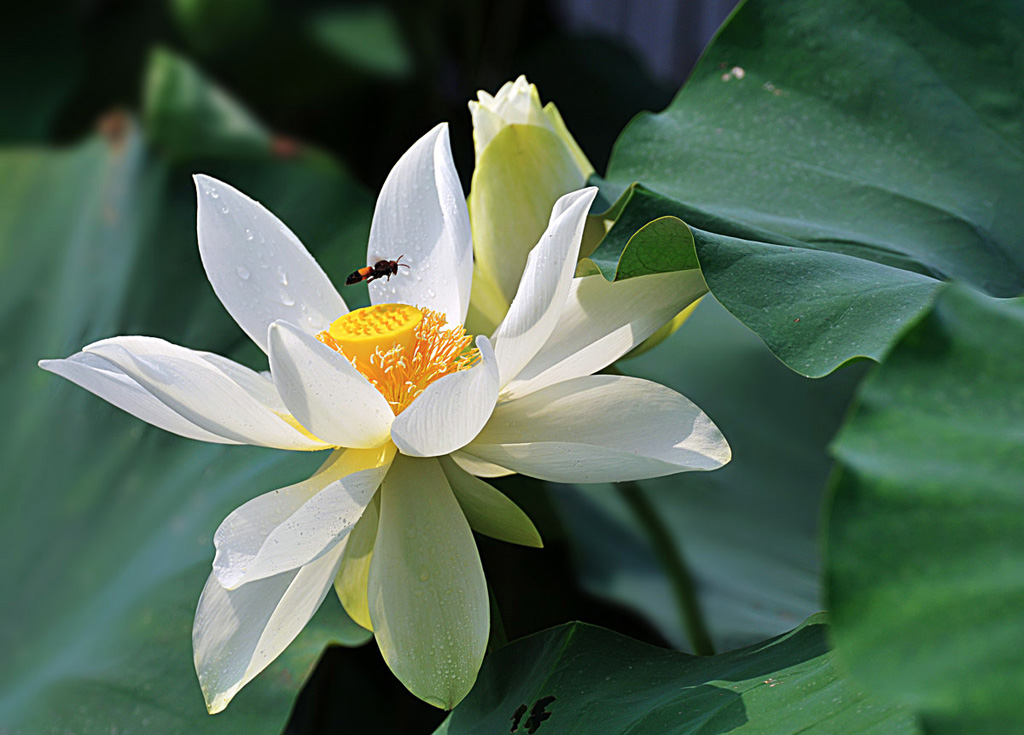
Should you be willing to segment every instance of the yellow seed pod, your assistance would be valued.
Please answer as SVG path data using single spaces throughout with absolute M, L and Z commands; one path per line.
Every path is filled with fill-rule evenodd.
M 326 332 L 346 356 L 366 366 L 379 346 L 382 352 L 387 352 L 397 345 L 402 345 L 405 351 L 411 350 L 416 338 L 416 330 L 423 319 L 423 313 L 414 306 L 403 304 L 382 304 L 352 311 L 334 321 Z

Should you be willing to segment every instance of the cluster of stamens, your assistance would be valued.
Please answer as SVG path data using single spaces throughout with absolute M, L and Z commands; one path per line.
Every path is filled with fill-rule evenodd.
M 367 342 L 359 338 L 399 333 L 408 322 L 408 314 L 373 314 L 373 324 L 346 325 L 346 334 L 350 334 L 356 340 L 337 339 L 336 322 L 331 329 L 318 334 L 317 339 L 345 356 L 383 395 L 396 415 L 410 405 L 430 384 L 443 377 L 471 367 L 479 360 L 479 351 L 471 346 L 472 339 L 461 325 L 446 328 L 445 316 L 428 309 L 415 310 L 422 315 L 408 339 L 390 341 L 383 339 L 368 350 L 369 345 L 353 348 L 353 344 Z M 352 353 L 362 349 L 362 356 Z

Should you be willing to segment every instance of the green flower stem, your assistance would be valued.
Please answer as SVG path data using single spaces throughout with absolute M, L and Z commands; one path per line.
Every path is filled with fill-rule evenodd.
M 622 496 L 646 532 L 656 554 L 670 580 L 682 620 L 692 647 L 696 654 L 704 656 L 714 655 L 714 649 L 701 612 L 692 577 L 678 545 L 674 543 L 670 532 L 641 488 L 635 481 L 616 484 Z

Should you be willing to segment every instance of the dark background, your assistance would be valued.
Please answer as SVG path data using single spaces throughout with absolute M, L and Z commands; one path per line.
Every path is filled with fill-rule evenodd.
M 0 76 L 4 81 L 4 104 L 18 113 L 0 116 L 0 142 L 72 142 L 91 131 L 101 116 L 115 108 L 139 109 L 143 70 L 153 46 L 161 45 L 188 57 L 277 133 L 327 149 L 350 166 L 361 181 L 376 191 L 391 166 L 411 142 L 441 119 L 450 121 L 456 158 L 464 177 L 471 166 L 471 126 L 466 104 L 480 88 L 491 92 L 523 72 L 538 86 L 544 100 L 555 100 L 570 128 L 598 170 L 603 173 L 615 137 L 638 111 L 662 109 L 680 86 L 714 31 L 736 3 L 732 0 L 577 0 L 437 1 L 351 4 L 297 0 L 287 3 L 268 0 L 82 0 L 66 4 L 18 3 L 0 31 Z

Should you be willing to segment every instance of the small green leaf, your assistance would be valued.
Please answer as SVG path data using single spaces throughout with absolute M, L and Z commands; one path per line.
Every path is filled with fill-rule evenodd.
M 998 301 L 960 287 L 945 290 L 932 312 L 905 335 L 885 361 L 863 384 L 850 417 L 833 448 L 841 466 L 833 486 L 826 559 L 828 599 L 835 616 L 834 634 L 840 655 L 858 681 L 879 694 L 917 710 L 930 733 L 1011 733 L 1024 729 L 1024 516 L 1024 299 Z
M 665 214 L 673 203 L 646 190 L 642 186 L 633 185 L 601 216 L 616 221 L 589 258 L 596 264 L 606 279 L 613 280 L 698 267 L 693 237 L 685 223 L 677 217 Z
M 680 219 L 670 216 L 666 216 L 654 220 L 645 225 L 631 237 L 618 264 L 616 280 L 654 273 L 663 273 L 697 268 L 697 263 L 692 251 L 693 237 L 686 225 Z
M 699 657 L 646 645 L 604 629 L 576 622 L 518 640 L 494 653 L 486 661 L 475 689 L 438 729 L 435 735 L 487 735 L 503 732 L 553 734 L 629 733 L 635 735 L 749 733 L 788 735 L 792 733 L 860 735 L 910 735 L 919 732 L 909 713 L 865 699 L 843 676 L 826 647 L 824 618 L 816 615 L 794 631 L 755 646 L 712 657 Z
M 507 542 L 538 548 L 544 547 L 541 536 L 528 516 L 509 498 L 487 483 L 463 470 L 448 457 L 441 457 L 440 462 L 454 494 L 474 531 Z
M 615 222 L 591 256 L 609 280 L 663 271 L 644 268 L 644 261 L 651 261 L 655 267 L 672 270 L 699 268 L 694 239 L 699 227 L 711 230 L 724 237 L 799 246 L 799 242 L 744 223 L 712 216 L 650 190 L 640 184 L 632 184 L 623 191 L 600 217 Z M 591 182 L 610 195 L 618 191 L 617 185 L 594 177 Z M 658 219 L 667 219 L 667 222 L 637 238 L 647 225 Z M 625 270 L 619 267 L 621 262 L 626 262 Z M 657 253 L 664 248 L 668 253 Z

